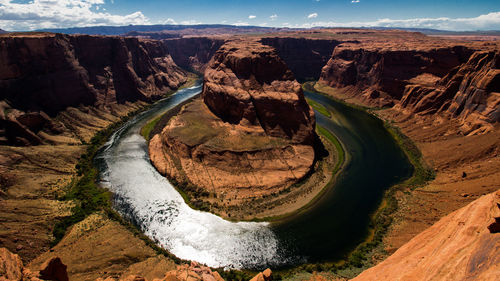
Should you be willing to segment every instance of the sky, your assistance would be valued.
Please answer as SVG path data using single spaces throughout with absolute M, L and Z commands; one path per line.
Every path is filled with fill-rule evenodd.
M 0 29 L 11 31 L 24 31 L 45 28 L 58 28 L 103 25 L 160 24 L 224 24 L 303 28 L 323 26 L 328 27 L 391 27 L 428 28 L 459 31 L 490 30 L 500 30 L 500 0 L 328 0 L 159 0 L 0 0 Z

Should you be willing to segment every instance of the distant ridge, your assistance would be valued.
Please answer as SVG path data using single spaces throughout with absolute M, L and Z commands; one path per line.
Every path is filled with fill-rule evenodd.
M 0 29 L 0 34 L 2 34 L 9 33 L 7 31 Z
M 447 35 L 464 36 L 468 35 L 483 36 L 500 36 L 500 30 L 470 31 L 454 31 L 444 30 L 425 28 L 413 28 L 393 27 L 363 27 L 361 28 L 380 30 L 400 30 L 412 32 L 419 32 L 428 35 Z
M 273 27 L 251 26 L 242 26 L 218 24 L 200 24 L 198 25 L 138 25 L 116 26 L 97 26 L 81 27 L 59 28 L 40 29 L 34 31 L 43 32 L 49 32 L 69 34 L 107 35 L 128 35 L 137 36 L 141 33 L 169 31 L 179 31 L 189 29 L 193 30 L 214 29 L 225 29 L 232 33 L 269 33 L 287 30 L 305 30 L 305 28 L 285 28 Z M 465 36 L 469 35 L 482 36 L 500 36 L 500 30 L 472 31 L 453 31 L 425 28 L 386 27 L 315 27 L 311 29 L 360 29 L 383 30 L 401 30 L 411 32 L 419 32 L 428 35 L 444 35 Z M 0 29 L 0 33 L 5 33 L 7 32 Z
M 51 32 L 69 34 L 78 34 L 101 35 L 121 35 L 133 32 L 148 32 L 173 31 L 187 29 L 198 29 L 221 28 L 232 29 L 241 33 L 256 32 L 261 33 L 267 33 L 285 29 L 283 28 L 264 27 L 256 26 L 238 26 L 232 25 L 210 24 L 202 24 L 198 25 L 139 25 L 117 26 L 97 26 L 83 27 L 61 28 L 44 29 L 36 30 L 42 32 Z

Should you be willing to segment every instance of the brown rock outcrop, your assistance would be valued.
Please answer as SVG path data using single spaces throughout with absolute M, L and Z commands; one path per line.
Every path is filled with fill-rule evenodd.
M 149 148 L 152 162 L 161 173 L 185 186 L 193 185 L 203 189 L 199 193 L 215 192 L 219 197 L 237 199 L 223 204 L 238 204 L 238 199 L 246 200 L 275 193 L 288 187 L 302 178 L 309 172 L 314 161 L 315 120 L 313 111 L 306 102 L 299 83 L 295 81 L 290 71 L 272 48 L 253 41 L 235 41 L 224 44 L 215 55 L 205 72 L 205 82 L 201 100 L 197 100 L 183 107 L 180 113 L 171 119 L 161 132 L 151 139 Z
M 45 262 L 42 266 L 39 275 L 41 279 L 47 280 L 64 281 L 68 281 L 69 279 L 68 280 L 67 266 L 63 264 L 60 258 L 58 257 L 53 257 Z
M 39 272 L 33 272 L 27 268 L 25 268 L 21 259 L 18 255 L 12 253 L 5 248 L 0 248 L 0 280 L 5 281 L 36 281 L 45 280 L 64 281 L 68 281 L 68 275 L 66 271 L 66 267 L 58 257 L 55 257 L 46 261 Z
M 260 125 L 269 136 L 287 138 L 299 143 L 312 143 L 314 135 L 314 128 L 315 124 L 314 113 L 305 100 L 300 84 L 295 80 L 293 75 L 286 65 L 277 55 L 274 49 L 255 42 L 242 42 L 244 43 L 232 42 L 223 45 L 215 55 L 210 65 L 206 70 L 202 98 L 212 112 L 226 122 L 233 124 L 239 124 Z
M 394 254 L 378 265 L 365 271 L 353 280 L 357 281 L 366 280 L 497 280 L 500 269 L 500 257 L 498 253 L 500 246 L 500 234 L 491 232 L 488 227 L 500 217 L 500 191 L 479 198 L 468 205 L 448 215 L 398 249 Z
M 73 36 L 58 34 L 34 33 L 26 35 L 4 35 L 0 37 L 0 98 L 7 113 L 2 112 L 0 133 L 9 144 L 40 144 L 43 139 L 38 132 L 43 131 L 49 134 L 57 133 L 61 126 L 51 122 L 48 116 L 52 118 L 69 107 L 90 106 L 107 110 L 112 114 L 111 105 L 139 101 L 151 101 L 159 98 L 169 91 L 177 89 L 186 79 L 186 73 L 174 64 L 165 46 L 158 41 L 129 38 L 89 36 Z

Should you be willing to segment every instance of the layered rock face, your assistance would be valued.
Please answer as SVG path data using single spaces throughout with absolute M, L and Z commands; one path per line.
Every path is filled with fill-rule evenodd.
M 498 251 L 500 244 L 500 191 L 484 196 L 443 218 L 435 224 L 411 240 L 383 262 L 372 268 L 365 271 L 353 280 L 359 281 L 365 280 L 497 280 L 500 269 L 500 258 Z
M 500 121 L 499 96 L 500 88 L 499 75 L 499 51 L 493 47 L 481 47 L 471 46 L 467 47 L 452 45 L 439 48 L 416 49 L 413 45 L 402 45 L 376 45 L 372 46 L 365 44 L 344 44 L 336 48 L 331 58 L 321 73 L 320 83 L 334 88 L 343 89 L 348 95 L 356 97 L 364 103 L 373 106 L 395 106 L 396 110 L 406 114 L 438 114 L 458 120 L 463 133 L 468 134 L 483 133 L 493 129 L 493 124 Z
M 477 51 L 471 56 L 467 62 L 451 70 L 448 74 L 433 85 L 427 86 L 417 85 L 408 85 L 405 89 L 403 96 L 400 103 L 397 107 L 402 109 L 409 113 L 430 114 L 443 112 L 454 118 L 458 118 L 462 126 L 462 130 L 467 134 L 473 134 L 483 132 L 494 129 L 492 124 L 500 121 L 500 53 L 497 51 Z
M 182 183 L 194 185 L 208 191 L 231 198 L 251 198 L 273 193 L 288 187 L 302 178 L 309 172 L 314 161 L 315 118 L 312 110 L 305 101 L 300 85 L 294 78 L 290 71 L 272 48 L 253 41 L 232 41 L 222 46 L 211 61 L 205 72 L 205 82 L 201 100 L 197 100 L 185 106 L 177 116 L 171 119 L 161 133 L 153 137 L 150 143 L 150 159 L 161 173 Z
M 322 70 L 320 82 L 329 86 L 339 88 L 352 86 L 357 88 L 367 100 L 377 105 L 387 106 L 395 104 L 402 96 L 406 85 L 412 83 L 412 79 L 420 80 L 424 78 L 427 80 L 438 79 L 445 76 L 450 70 L 466 61 L 472 51 L 463 47 L 449 47 L 438 49 L 419 50 L 415 49 L 378 47 L 359 46 L 355 44 L 343 44 L 335 49 L 331 58 Z M 420 77 L 425 73 L 427 77 Z
M 270 37 L 261 39 L 262 44 L 268 45 L 274 47 L 279 54 L 280 58 L 284 60 L 296 78 L 300 80 L 317 79 L 320 77 L 322 67 L 328 62 L 335 47 L 341 43 L 341 41 L 333 40 L 312 39 L 304 38 L 271 37 Z
M 185 69 L 189 69 L 201 73 L 203 73 L 208 63 L 217 50 L 223 45 L 225 40 L 221 39 L 216 39 L 204 37 L 193 37 L 189 38 L 184 38 L 165 40 L 162 41 L 168 48 L 172 57 L 176 64 Z
M 167 92 L 178 88 L 186 79 L 186 73 L 174 63 L 165 46 L 157 41 L 128 38 L 88 36 L 72 36 L 57 34 L 7 35 L 0 37 L 0 104 L 3 109 L 0 118 L 2 125 L 0 136 L 2 143 L 13 144 L 38 144 L 44 142 L 38 132 L 43 131 L 48 134 L 56 134 L 65 130 L 64 126 L 50 120 L 68 107 L 91 106 L 112 113 L 111 105 L 139 101 L 151 101 L 161 97 Z
M 284 62 L 278 57 L 273 49 L 256 42 L 246 42 L 240 45 L 234 41 L 225 45 L 215 54 L 210 66 L 206 69 L 202 98 L 213 113 L 223 120 L 232 124 L 255 125 L 260 125 L 269 136 L 286 138 L 298 143 L 313 143 L 315 121 L 313 112 L 305 100 L 300 84 L 295 80 L 293 75 Z

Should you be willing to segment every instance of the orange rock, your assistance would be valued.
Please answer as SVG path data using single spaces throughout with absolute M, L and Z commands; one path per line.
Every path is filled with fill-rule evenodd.
M 0 248 L 0 280 L 11 280 L 19 281 L 22 280 L 23 274 L 23 265 L 22 261 L 18 255 L 12 253 L 5 248 Z
M 268 268 L 262 272 L 259 273 L 250 280 L 251 281 L 267 281 L 271 280 L 271 276 L 272 272 L 271 269 Z
M 498 280 L 500 269 L 500 233 L 492 233 L 488 227 L 500 217 L 500 189 L 499 191 L 483 196 L 464 207 L 443 218 L 431 227 L 415 237 L 384 261 L 376 266 L 365 271 L 353 280 L 357 281 L 368 280 L 475 280 Z
M 144 277 L 139 276 L 135 275 L 129 275 L 131 276 L 128 276 L 124 279 L 121 280 L 125 281 L 146 281 Z

